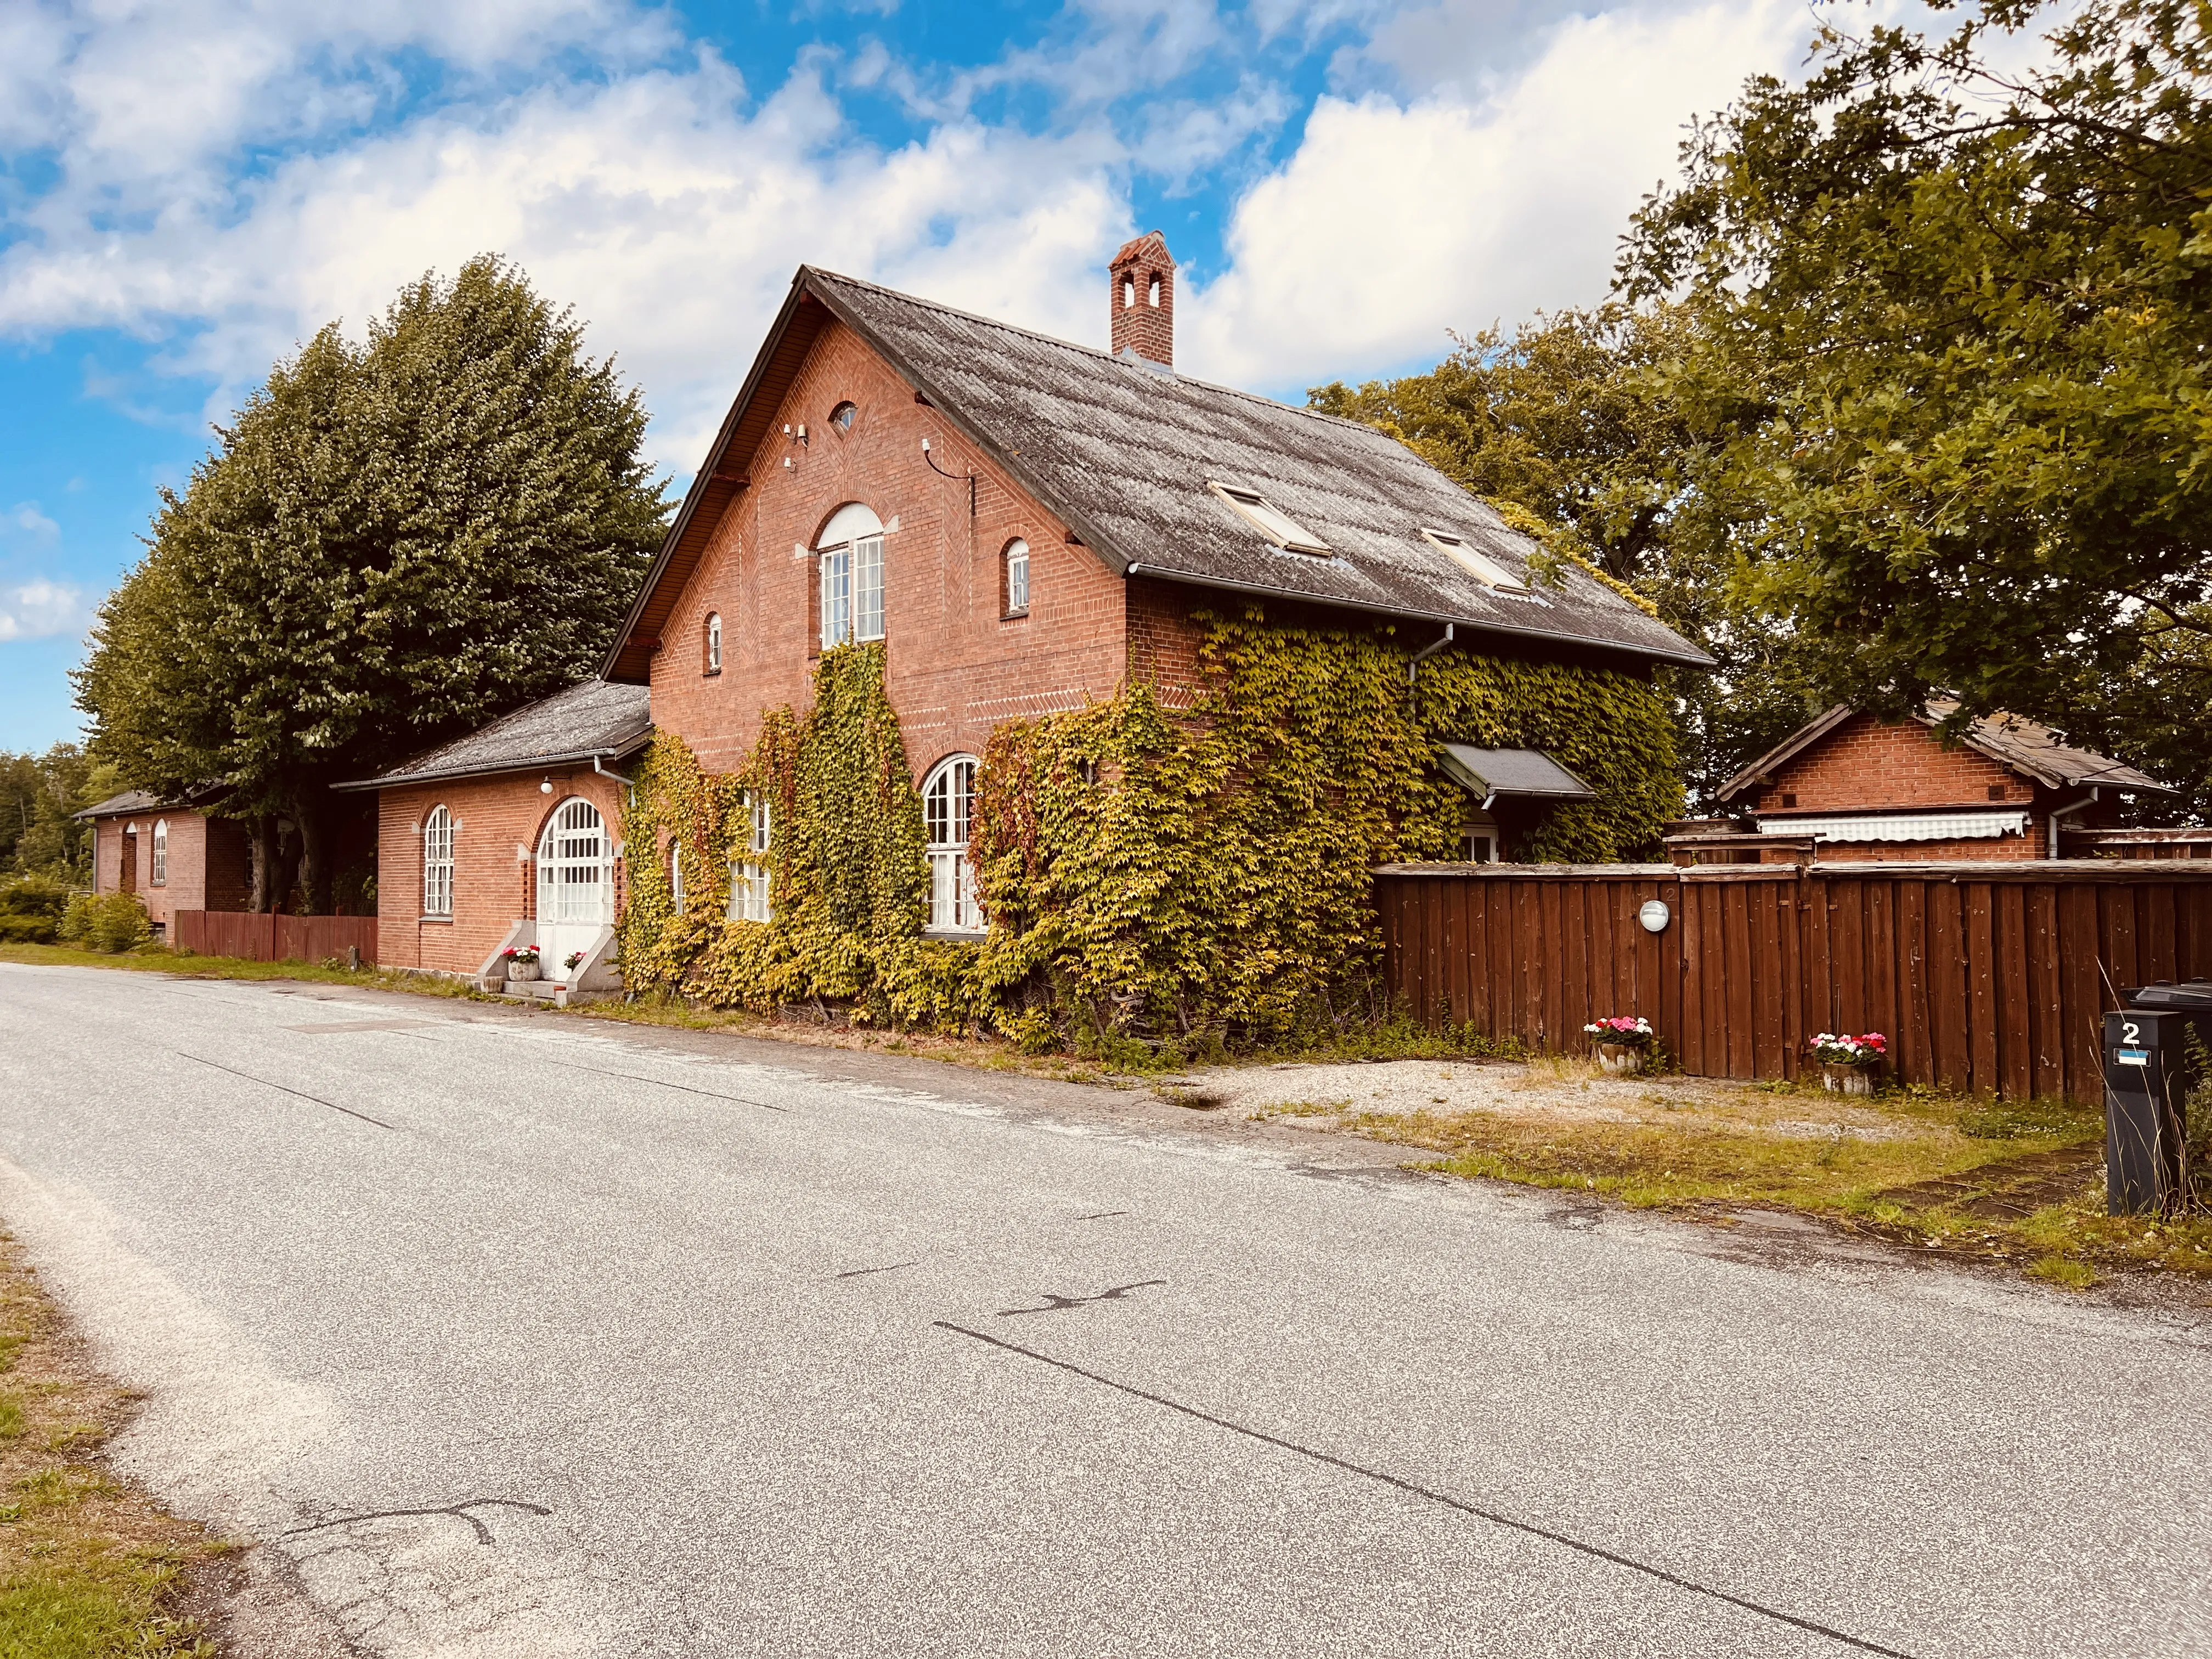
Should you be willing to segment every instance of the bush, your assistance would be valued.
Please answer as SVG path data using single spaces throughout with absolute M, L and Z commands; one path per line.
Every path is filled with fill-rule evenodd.
M 28 874 L 0 884 L 0 916 L 39 917 L 58 921 L 72 894 L 68 883 L 49 874 Z
M 56 941 L 58 926 L 58 919 L 52 916 L 25 915 L 0 912 L 0 943 L 50 944 Z
M 60 941 L 111 954 L 130 951 L 149 941 L 153 934 L 144 903 L 133 893 L 118 892 L 100 896 L 79 892 L 70 898 L 56 930 Z

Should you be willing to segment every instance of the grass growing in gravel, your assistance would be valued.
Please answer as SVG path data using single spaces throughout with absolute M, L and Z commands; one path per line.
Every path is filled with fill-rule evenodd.
M 313 963 L 299 961 L 269 962 L 202 955 L 153 945 L 116 955 L 80 951 L 69 946 L 10 943 L 0 945 L 0 962 L 40 966 L 67 966 L 155 972 L 191 978 L 251 981 L 289 981 L 342 985 L 456 999 L 479 999 L 479 994 L 461 981 L 365 967 L 357 971 L 335 962 Z
M 7 1236 L 0 1233 L 0 1659 L 197 1659 L 216 1652 L 185 1604 L 192 1598 L 191 1569 L 222 1554 L 199 1528 L 173 1517 L 106 1471 L 98 1458 L 102 1444 L 127 1413 L 131 1396 L 92 1373 L 84 1354 Z

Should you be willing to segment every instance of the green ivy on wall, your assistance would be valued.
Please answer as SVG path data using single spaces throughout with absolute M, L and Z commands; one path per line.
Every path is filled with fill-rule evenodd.
M 1435 765 L 1439 742 L 1543 749 L 1589 783 L 1600 799 L 1553 811 L 1518 850 L 1535 860 L 1613 861 L 1650 842 L 1682 801 L 1672 723 L 1659 692 L 1637 677 L 1589 667 L 1437 653 L 1407 684 L 1407 650 L 1389 631 L 1277 627 L 1257 605 L 1237 616 L 1204 616 L 1203 687 L 1188 714 L 1170 709 L 1140 681 L 1103 703 L 999 727 L 982 757 L 971 853 L 990 931 L 980 943 L 923 939 L 927 878 L 921 807 L 884 686 L 881 646 L 847 646 L 823 655 L 810 713 L 773 712 L 744 769 L 715 778 L 672 735 L 656 738 L 624 826 L 631 849 L 684 844 L 687 906 L 674 915 L 665 859 L 633 859 L 623 930 L 625 979 L 633 988 L 679 990 L 724 1006 L 837 1002 L 868 1023 L 994 1028 L 1036 1049 L 1115 1036 L 1255 1042 L 1372 1014 L 1379 939 L 1367 871 L 1392 859 L 1455 857 L 1470 803 Z M 774 920 L 767 924 L 723 920 L 750 789 L 771 802 Z

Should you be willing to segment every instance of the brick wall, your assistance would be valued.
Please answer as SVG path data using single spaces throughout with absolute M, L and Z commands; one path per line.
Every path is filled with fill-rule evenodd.
M 1790 811 L 1856 811 L 1907 808 L 2028 808 L 2027 835 L 1931 842 L 1822 843 L 1819 855 L 1824 861 L 1875 859 L 1956 859 L 2031 860 L 2048 856 L 2047 812 L 2060 799 L 2029 779 L 1970 748 L 1945 749 L 1934 732 L 1915 721 L 1886 723 L 1867 715 L 1856 715 L 1784 765 L 1758 793 L 1757 811 L 1784 816 L 1768 820 L 1770 829 L 1784 828 Z
M 1067 530 L 965 443 L 858 336 L 836 323 L 824 329 L 747 471 L 753 483 L 727 509 L 696 572 L 674 606 L 650 672 L 655 726 L 684 738 L 711 771 L 735 770 L 751 750 L 765 708 L 807 706 L 818 645 L 816 560 L 810 551 L 823 523 L 844 502 L 862 501 L 885 524 L 885 675 L 917 779 L 947 753 L 980 753 L 994 726 L 1012 717 L 1044 714 L 1113 695 L 1127 665 L 1123 582 L 1092 551 L 1069 542 Z M 1030 546 L 1030 604 L 1026 616 L 1006 615 L 1002 550 L 1017 536 Z M 722 619 L 723 671 L 706 674 L 703 637 L 710 612 Z M 831 410 L 848 400 L 858 410 L 849 432 L 833 425 Z M 965 473 L 977 473 L 973 518 Z
M 379 799 L 379 954 L 381 965 L 474 974 L 516 921 L 530 918 L 535 909 L 536 849 L 546 822 L 559 805 L 575 795 L 592 801 L 619 843 L 623 787 L 586 767 L 383 790 Z M 444 805 L 455 822 L 453 916 L 443 920 L 422 915 L 422 829 L 432 809 Z M 616 898 L 623 889 L 618 860 Z M 544 793 L 540 784 L 550 779 L 554 789 Z
M 94 890 L 103 895 L 119 890 L 127 828 L 135 825 L 135 890 L 146 904 L 149 918 L 166 937 L 176 911 L 196 909 L 239 910 L 244 908 L 249 891 L 247 843 L 244 826 L 236 820 L 213 817 L 189 809 L 165 809 L 150 812 L 99 818 L 94 822 Z M 157 884 L 154 879 L 154 829 L 157 822 L 167 825 L 166 880 Z

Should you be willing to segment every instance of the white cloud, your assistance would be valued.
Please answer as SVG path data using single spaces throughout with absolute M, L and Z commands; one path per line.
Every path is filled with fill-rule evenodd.
M 43 514 L 35 501 L 17 503 L 0 518 L 0 527 L 10 532 L 21 532 L 41 540 L 52 540 L 59 535 L 59 526 L 55 520 Z
M 1750 0 L 1668 12 L 1625 11 L 1572 19 L 1553 27 L 1527 71 L 1474 103 L 1442 93 L 1405 103 L 1378 94 L 1318 101 L 1296 155 L 1239 201 L 1227 240 L 1231 266 L 1219 279 L 1182 296 L 1187 346 L 1177 354 L 1196 373 L 1236 384 L 1281 386 L 1443 353 L 1447 334 L 1604 296 L 1617 240 L 1640 197 L 1675 171 L 1676 149 L 1692 112 L 1717 112 L 1755 71 L 1785 68 L 1802 54 L 1807 13 L 1791 0 Z
M 76 586 L 39 579 L 12 587 L 0 588 L 0 642 L 39 638 L 76 632 L 88 624 L 92 614 L 82 591 Z

